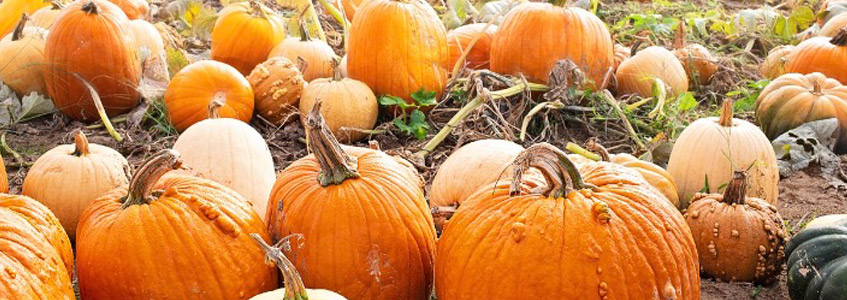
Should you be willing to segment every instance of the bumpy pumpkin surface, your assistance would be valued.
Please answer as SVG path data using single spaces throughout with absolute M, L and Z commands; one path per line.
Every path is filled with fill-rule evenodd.
M 248 81 L 235 68 L 217 61 L 203 60 L 187 66 L 174 75 L 166 91 L 164 98 L 169 120 L 178 131 L 182 132 L 192 125 L 209 117 L 209 106 L 214 100 L 224 103 L 218 110 L 219 116 L 223 118 L 234 118 L 248 123 L 252 118 L 254 106 L 254 93 Z
M 31 198 L 24 196 L 0 194 L 0 210 L 7 210 L 15 213 L 29 223 L 57 252 L 64 265 L 69 275 L 73 273 L 74 261 L 73 250 L 68 236 L 56 216 L 45 206 L 36 201 Z
M 667 86 L 667 96 L 674 97 L 687 91 L 689 86 L 689 81 L 686 72 L 679 59 L 672 52 L 662 47 L 652 46 L 639 51 L 634 55 L 628 59 L 624 60 L 618 68 L 615 74 L 618 83 L 617 88 L 619 93 L 624 94 L 636 94 L 642 97 L 649 97 L 653 96 L 652 88 L 654 84 L 654 79 L 659 79 Z
M 847 241 L 847 216 L 841 215 L 839 216 L 823 216 L 828 220 L 822 221 L 815 221 L 793 237 L 788 243 L 786 247 L 788 275 L 788 287 L 791 300 L 842 300 L 847 293 Z
M 488 69 L 489 67 L 491 44 L 498 27 L 495 25 L 486 26 L 486 22 L 474 24 L 464 25 L 449 31 L 447 34 L 447 40 L 449 49 L 450 57 L 447 67 L 450 71 L 465 51 L 468 51 L 465 62 L 469 69 Z M 473 47 L 468 50 L 471 42 L 479 36 Z
M 297 66 L 285 57 L 278 56 L 271 58 L 257 66 L 250 74 L 247 78 L 254 92 L 255 98 L 255 109 L 258 114 L 275 125 L 282 125 L 288 121 L 293 120 L 292 117 L 296 111 L 302 92 L 307 84 Z
M 847 68 L 842 67 L 847 65 L 847 28 L 843 28 L 833 37 L 817 37 L 806 40 L 795 47 L 791 52 L 787 58 L 787 62 L 785 66 L 786 72 L 793 73 L 807 74 L 817 72 L 823 73 L 828 77 L 838 80 L 843 84 L 847 84 Z
M 761 64 L 760 69 L 762 75 L 769 79 L 774 79 L 784 74 L 785 74 L 785 65 L 787 61 L 787 58 L 794 48 L 794 46 L 788 45 L 783 45 L 772 49 L 766 58 Z
M 286 34 L 284 24 L 281 18 L 268 8 L 256 1 L 248 1 L 229 4 L 218 13 L 218 17 L 213 28 L 211 42 L 211 58 L 225 63 L 234 67 L 246 77 L 258 64 L 266 60 L 272 48 L 284 39 Z
M 44 96 L 48 95 L 43 71 L 45 39 L 47 32 L 37 27 L 25 27 L 29 18 L 24 15 L 15 30 L 11 35 L 4 37 L 0 42 L 0 80 L 20 96 L 24 96 L 34 92 Z

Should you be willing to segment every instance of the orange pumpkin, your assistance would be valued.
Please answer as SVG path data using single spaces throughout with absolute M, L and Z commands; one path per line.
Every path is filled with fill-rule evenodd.
M 548 76 L 558 60 L 568 59 L 573 61 L 585 74 L 593 89 L 604 89 L 600 86 L 606 73 L 614 66 L 613 43 L 609 32 L 604 23 L 593 14 L 579 8 L 566 7 L 560 6 L 566 1 L 555 1 L 557 4 L 543 3 L 525 3 L 516 7 L 509 12 L 500 26 L 491 46 L 491 70 L 500 73 L 517 75 L 522 74 L 529 81 L 547 84 Z
M 304 90 L 299 104 L 299 110 L 303 112 L 310 111 L 318 101 L 322 101 L 321 113 L 324 117 L 331 132 L 343 143 L 352 143 L 368 136 L 365 131 L 372 130 L 377 120 L 379 109 L 376 97 L 367 85 L 359 81 L 342 77 L 336 63 L 335 73 L 332 78 L 323 78 L 312 81 Z M 301 120 L 305 128 L 306 119 L 305 115 L 301 113 Z
M 760 71 L 764 77 L 772 80 L 786 73 L 785 70 L 786 59 L 793 50 L 795 46 L 787 45 L 783 45 L 774 48 L 771 50 L 766 58 L 762 63 L 760 67 Z
M 297 113 L 296 109 L 300 100 L 301 95 L 307 84 L 297 66 L 285 57 L 277 56 L 257 65 L 247 78 L 255 94 L 255 109 L 258 115 L 275 125 L 282 125 L 295 118 L 291 117 Z
M 130 20 L 141 19 L 145 18 L 147 14 L 149 9 L 149 5 L 146 0 L 108 0 L 118 6 L 126 15 Z
M 47 31 L 37 27 L 25 27 L 28 17 L 24 15 L 15 30 L 10 36 L 0 39 L 0 75 L 0 80 L 20 96 L 26 96 L 33 92 L 43 96 L 47 94 L 42 65 L 45 60 L 44 55 L 45 39 Z
M 842 28 L 838 34 L 831 38 L 827 37 L 817 37 L 809 39 L 797 45 L 788 57 L 785 67 L 787 73 L 794 73 L 807 74 L 815 72 L 820 72 L 830 78 L 836 79 L 843 84 L 847 84 L 847 68 L 843 67 L 847 64 L 847 28 Z
M 447 82 L 447 72 L 446 67 L 449 57 L 445 29 L 438 16 L 429 4 L 421 0 L 368 0 L 359 9 L 350 29 L 347 69 L 350 78 L 361 81 L 368 85 L 377 96 L 392 95 L 411 101 L 411 94 L 421 89 L 438 92 L 439 99 Z
M 140 96 L 137 87 L 141 77 L 141 64 L 135 41 L 125 14 L 116 5 L 104 0 L 84 0 L 72 3 L 63 9 L 63 13 L 52 27 L 46 41 L 45 52 L 46 63 L 44 70 L 47 89 L 57 109 L 73 119 L 85 121 L 99 119 L 95 104 L 84 81 L 91 85 L 98 94 L 107 114 L 112 117 L 126 112 L 137 106 Z
M 333 5 L 341 11 L 342 7 L 347 20 L 352 21 L 356 12 L 363 4 L 364 0 L 335 0 Z
M 282 19 L 271 10 L 263 5 L 255 1 L 231 3 L 220 11 L 212 31 L 211 48 L 211 58 L 228 64 L 234 67 L 246 77 L 258 64 L 266 60 L 272 48 L 285 38 L 285 28 Z
M 521 176 L 485 187 L 464 201 L 445 228 L 438 244 L 435 277 L 438 300 L 482 299 L 700 299 L 700 281 L 697 254 L 693 239 L 682 215 L 636 172 L 620 165 L 604 162 L 589 162 L 577 168 L 562 151 L 548 144 L 535 144 L 515 158 L 516 175 L 531 168 L 538 168 L 544 176 L 546 183 L 536 186 Z
M 22 14 L 31 14 L 42 8 L 50 5 L 50 1 L 38 0 L 5 0 L 0 3 L 0 39 L 13 31 L 16 25 L 19 21 Z
M 690 82 L 695 85 L 704 85 L 709 83 L 717 72 L 719 67 L 717 63 L 717 60 L 711 52 L 703 46 L 699 44 L 691 44 L 687 43 L 685 22 L 680 22 L 677 29 L 676 38 L 674 42 L 674 54 L 680 61 L 688 76 Z
M 69 275 L 73 275 L 74 265 L 74 259 L 72 246 L 68 236 L 60 223 L 58 218 L 45 206 L 31 198 L 24 196 L 0 194 L 0 210 L 5 210 L 12 211 L 27 221 L 33 228 L 37 229 L 38 233 L 46 239 L 53 248 L 55 248 L 63 264 Z
M 244 299 L 277 287 L 276 271 L 263 263 L 263 251 L 255 246 L 249 233 L 257 233 L 267 241 L 268 236 L 260 217 L 255 213 L 246 199 L 230 189 L 212 181 L 182 174 L 162 175 L 181 166 L 179 155 L 175 150 L 163 150 L 144 163 L 134 175 L 128 188 L 116 189 L 105 194 L 87 208 L 81 219 L 77 235 L 77 269 L 80 293 L 83 298 L 92 300 L 109 299 Z
M 308 241 L 301 247 L 293 247 L 286 251 L 300 273 L 306 286 L 331 290 L 351 299 L 392 300 L 397 299 L 428 300 L 432 289 L 432 273 L 435 245 L 435 229 L 416 172 L 381 151 L 355 147 L 342 147 L 332 135 L 320 113 L 320 105 L 316 105 L 306 120 L 307 141 L 313 154 L 296 161 L 279 174 L 270 198 L 268 220 L 271 234 L 276 239 L 299 233 Z M 366 5 L 360 13 L 368 11 Z
M 34 12 L 31 17 L 31 21 L 33 25 L 46 29 L 48 29 L 54 24 L 61 12 L 64 6 L 61 3 L 54 1 L 51 6 L 45 7 Z
M 652 46 L 638 52 L 630 58 L 625 60 L 618 68 L 615 74 L 617 81 L 617 89 L 620 94 L 636 94 L 642 97 L 651 97 L 653 93 L 653 89 L 654 79 L 659 79 L 666 85 L 668 97 L 675 97 L 687 91 L 689 82 L 688 77 L 684 68 L 681 63 L 673 53 L 662 47 Z
M 190 126 L 209 117 L 208 112 L 209 104 L 216 99 L 224 104 L 217 110 L 220 118 L 233 118 L 248 122 L 252 119 L 254 104 L 254 94 L 249 82 L 233 67 L 216 61 L 204 60 L 187 66 L 174 75 L 165 93 L 164 99 L 170 122 L 178 131 L 182 132 Z
M 334 51 L 325 41 L 317 39 L 312 39 L 306 29 L 303 19 L 301 19 L 300 28 L 300 37 L 290 37 L 285 39 L 270 51 L 269 58 L 281 56 L 299 64 L 301 59 L 304 64 L 304 69 L 300 70 L 306 82 L 310 82 L 315 79 L 320 78 L 327 78 L 333 76 L 333 62 L 337 57 Z
M 8 178 L 6 168 L 2 156 L 0 156 L 0 193 L 8 193 L 9 191 Z
M 497 30 L 497 25 L 492 25 L 488 26 L 484 23 L 478 23 L 461 26 L 452 30 L 447 33 L 447 40 L 449 49 L 450 57 L 447 67 L 451 70 L 462 55 L 466 50 L 468 53 L 464 64 L 470 69 L 488 69 L 489 65 L 491 44 Z M 479 36 L 479 38 L 470 50 L 467 50 L 470 43 Z

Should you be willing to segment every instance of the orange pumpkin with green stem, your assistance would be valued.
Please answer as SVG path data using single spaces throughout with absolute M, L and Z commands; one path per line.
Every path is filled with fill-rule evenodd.
M 211 58 L 228 64 L 236 68 L 242 75 L 246 76 L 253 70 L 255 66 L 266 60 L 272 48 L 283 40 L 286 34 L 284 24 L 281 18 L 268 8 L 254 0 L 243 2 L 229 4 L 220 11 L 212 31 L 211 46 Z
M 248 122 L 252 119 L 254 104 L 254 93 L 247 79 L 234 68 L 221 62 L 205 60 L 187 66 L 174 75 L 165 93 L 164 100 L 170 122 L 178 131 L 182 132 L 192 125 L 207 118 L 210 103 L 216 99 L 224 104 L 218 110 L 218 116 L 224 118 L 233 118 Z

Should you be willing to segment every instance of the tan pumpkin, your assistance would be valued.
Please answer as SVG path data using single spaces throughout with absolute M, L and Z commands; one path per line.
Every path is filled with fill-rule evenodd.
M 667 96 L 671 97 L 675 97 L 687 91 L 689 82 L 684 68 L 676 56 L 668 50 L 662 47 L 654 46 L 638 51 L 637 46 L 633 46 L 633 52 L 637 52 L 631 58 L 624 60 L 618 68 L 615 74 L 617 81 L 617 89 L 620 94 L 636 94 L 642 97 L 652 97 L 652 89 L 655 79 L 661 80 L 667 86 Z
M 430 193 L 430 207 L 457 207 L 469 196 L 482 187 L 495 182 L 501 177 L 512 175 L 506 169 L 520 152 L 524 150 L 522 146 L 507 140 L 491 139 L 485 139 L 466 144 L 455 151 L 440 165 L 432 182 Z
M 322 101 L 321 111 L 330 130 L 340 142 L 348 144 L 360 140 L 368 135 L 365 131 L 373 129 L 378 117 L 379 109 L 376 97 L 367 85 L 360 81 L 348 78 L 343 78 L 336 66 L 334 76 L 330 78 L 323 78 L 312 81 L 305 89 L 300 100 L 299 107 L 301 112 L 310 111 L 318 101 Z M 305 125 L 306 117 L 301 114 L 301 122 Z
M 795 46 L 787 45 L 783 45 L 773 48 L 762 63 L 760 67 L 760 71 L 764 77 L 772 80 L 786 73 L 785 70 L 786 59 L 793 50 Z
M 827 21 L 821 28 L 818 32 L 818 36 L 827 37 L 833 37 L 837 35 L 841 29 L 847 27 L 847 14 L 843 13 L 839 13 L 841 14 L 836 15 Z
M 478 69 L 489 69 L 491 43 L 497 30 L 497 26 L 484 23 L 475 23 L 461 26 L 451 30 L 446 34 L 450 57 L 447 68 L 451 70 L 464 52 L 468 52 L 463 65 L 467 65 L 468 68 L 473 70 Z M 476 41 L 472 48 L 468 49 L 468 45 L 476 39 Z
M 307 84 L 297 66 L 285 57 L 276 56 L 258 65 L 247 78 L 254 92 L 255 98 L 255 110 L 260 116 L 276 125 L 282 125 L 292 120 L 304 89 Z
M 145 18 L 149 10 L 148 0 L 108 0 L 118 6 L 126 15 L 130 20 L 141 19 Z
M 46 29 L 48 29 L 53 25 L 60 14 L 63 7 L 63 5 L 57 1 L 53 1 L 51 6 L 45 7 L 33 13 L 31 17 L 31 21 L 33 25 Z
M 732 101 L 724 100 L 720 117 L 701 118 L 687 126 L 676 140 L 669 159 L 668 170 L 677 185 L 679 196 L 682 202 L 686 202 L 696 193 L 704 189 L 708 192 L 717 192 L 719 187 L 729 183 L 735 170 L 744 169 L 748 170 L 749 188 L 748 194 L 765 200 L 774 205 L 778 202 L 778 188 L 779 172 L 776 156 L 770 141 L 758 127 L 746 121 L 733 118 L 733 108 Z
M 74 144 L 62 145 L 52 149 L 40 157 L 28 171 L 22 186 L 22 194 L 30 197 L 42 203 L 54 212 L 73 241 L 75 237 L 76 229 L 80 216 L 85 208 L 98 197 L 112 189 L 124 187 L 128 184 L 129 168 L 127 161 L 120 153 L 108 147 L 96 144 L 90 144 L 81 130 L 74 135 Z
M 689 82 L 695 85 L 705 85 L 710 83 L 713 77 L 717 72 L 719 68 L 716 57 L 710 51 L 700 44 L 691 44 L 687 43 L 685 22 L 679 22 L 677 29 L 676 38 L 674 42 L 674 54 L 680 61 L 688 76 Z
M 347 300 L 343 296 L 331 291 L 323 289 L 306 289 L 302 279 L 299 274 L 294 265 L 284 254 L 282 248 L 283 245 L 268 245 L 258 234 L 252 233 L 250 235 L 254 240 L 265 252 L 265 256 L 266 262 L 271 262 L 279 268 L 283 276 L 284 288 L 267 292 L 251 297 L 250 300 L 268 300 L 291 299 L 330 300 Z
M 149 57 L 157 57 L 161 59 L 165 58 L 165 45 L 161 35 L 156 27 L 152 24 L 144 20 L 133 20 L 129 22 L 131 31 L 133 32 L 138 47 L 147 51 Z
M 42 66 L 45 62 L 44 54 L 46 31 L 38 27 L 26 27 L 28 17 L 24 15 L 12 34 L 0 39 L 0 80 L 20 96 L 24 96 L 34 92 L 43 96 L 47 96 L 47 89 L 44 77 L 44 70 Z
M 266 60 L 272 48 L 285 38 L 285 27 L 282 19 L 270 9 L 256 1 L 230 3 L 219 12 L 212 32 L 211 45 L 211 58 L 233 66 L 243 75 L 247 75 L 260 63 Z
M 268 58 L 280 56 L 284 57 L 298 64 L 302 61 L 303 70 L 301 70 L 304 79 L 308 82 L 318 78 L 327 78 L 333 76 L 333 62 L 337 57 L 334 51 L 325 41 L 317 39 L 312 39 L 306 29 L 303 19 L 301 19 L 301 23 L 299 27 L 300 33 L 300 37 L 290 37 L 285 39 L 274 47 L 269 53 Z
M 614 69 L 617 70 L 617 69 L 623 61 L 631 57 L 631 48 L 625 46 L 620 44 L 615 44 L 614 49 Z
M 58 253 L 68 274 L 72 277 L 74 268 L 74 262 L 73 249 L 68 236 L 62 225 L 55 215 L 45 206 L 29 197 L 14 195 L 0 194 L 0 210 L 6 210 L 11 211 L 22 217 L 43 236 Z

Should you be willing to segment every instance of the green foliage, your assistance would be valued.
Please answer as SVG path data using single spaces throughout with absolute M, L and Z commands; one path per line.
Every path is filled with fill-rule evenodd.
M 178 131 L 173 127 L 168 118 L 167 114 L 167 110 L 165 105 L 163 101 L 160 100 L 156 101 L 152 101 L 149 109 L 145 113 L 144 119 L 151 121 L 153 123 L 150 129 L 152 131 L 158 132 L 168 136 L 173 135 L 177 135 Z
M 747 83 L 746 86 L 743 86 L 726 94 L 726 98 L 734 98 L 734 111 L 740 113 L 752 111 L 754 109 L 755 103 L 760 93 L 771 81 L 767 79 L 763 79 L 761 80 Z
M 387 107 L 397 107 L 402 113 L 393 120 L 393 124 L 403 133 L 414 136 L 420 140 L 425 139 L 430 127 L 427 122 L 425 114 L 421 110 L 422 108 L 437 105 L 436 96 L 436 92 L 432 91 L 427 91 L 421 89 L 410 95 L 413 101 L 410 103 L 399 97 L 388 95 L 381 96 L 379 100 L 380 105 Z

